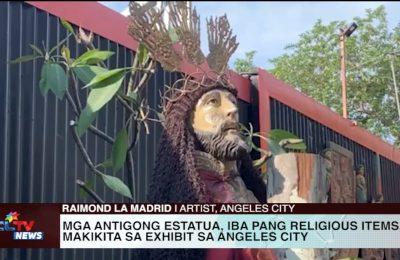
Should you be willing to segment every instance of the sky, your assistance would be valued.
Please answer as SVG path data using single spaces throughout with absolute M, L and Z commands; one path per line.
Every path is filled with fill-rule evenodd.
M 314 23 L 320 18 L 324 24 L 337 20 L 345 20 L 350 24 L 355 16 L 365 16 L 365 10 L 369 8 L 374 9 L 380 5 L 384 5 L 386 9 L 390 29 L 400 23 L 400 2 L 379 2 L 375 1 L 363 2 L 228 2 L 199 2 L 193 1 L 193 4 L 197 9 L 201 19 L 201 37 L 203 53 L 208 54 L 207 39 L 205 27 L 205 19 L 211 16 L 219 16 L 226 13 L 230 22 L 232 30 L 237 36 L 239 46 L 229 62 L 231 66 L 236 58 L 243 58 L 246 52 L 254 50 L 256 51 L 254 62 L 256 66 L 268 69 L 271 68 L 270 59 L 277 57 L 285 53 L 284 47 L 289 44 L 297 42 L 300 34 L 311 29 Z M 127 11 L 128 2 L 99 2 L 106 6 L 119 12 Z

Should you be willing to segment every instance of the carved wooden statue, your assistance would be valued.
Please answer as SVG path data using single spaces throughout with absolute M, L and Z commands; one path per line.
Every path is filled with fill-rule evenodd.
M 237 90 L 229 82 L 226 71 L 228 60 L 238 45 L 227 20 L 226 16 L 207 20 L 210 54 L 205 58 L 200 49 L 199 17 L 189 2 L 169 2 L 169 19 L 172 27 L 178 36 L 182 46 L 180 50 L 173 45 L 166 26 L 161 18 L 163 10 L 156 10 L 153 3 L 148 3 L 142 6 L 131 1 L 130 5 L 131 19 L 129 33 L 144 44 L 154 58 L 158 60 L 165 69 L 176 70 L 184 60 L 198 66 L 206 61 L 212 71 L 203 71 L 199 66 L 200 77 L 189 75 L 177 81 L 172 87 L 168 88 L 163 98 L 164 131 L 162 135 L 154 173 L 152 179 L 147 201 L 157 203 L 187 203 L 246 202 L 251 203 L 266 202 L 266 187 L 259 173 L 254 169 L 247 144 L 243 141 L 239 132 L 237 97 Z M 162 249 L 160 250 L 147 250 L 147 259 L 276 259 L 272 249 L 190 249 Z
M 367 189 L 365 177 L 365 170 L 363 165 L 360 165 L 356 170 L 356 202 L 359 203 L 367 203 Z

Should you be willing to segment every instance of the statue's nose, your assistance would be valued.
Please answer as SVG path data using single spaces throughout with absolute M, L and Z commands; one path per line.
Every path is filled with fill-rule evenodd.
M 232 106 L 227 112 L 226 115 L 228 118 L 234 121 L 238 121 L 238 108 L 237 110 L 236 106 Z

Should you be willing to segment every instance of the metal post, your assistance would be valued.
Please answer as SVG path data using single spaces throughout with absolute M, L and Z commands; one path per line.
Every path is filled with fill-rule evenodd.
M 390 56 L 390 62 L 392 74 L 394 87 L 395 91 L 395 98 L 397 106 L 399 121 L 400 119 L 400 105 L 398 91 L 396 80 L 394 66 L 394 56 L 392 53 Z
M 349 117 L 347 115 L 347 103 L 346 76 L 345 57 L 345 36 L 343 32 L 340 35 L 340 46 L 341 66 L 341 73 L 342 93 L 342 105 L 343 117 L 345 118 Z

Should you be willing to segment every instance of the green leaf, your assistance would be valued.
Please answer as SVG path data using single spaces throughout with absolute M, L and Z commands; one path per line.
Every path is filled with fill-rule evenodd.
M 47 83 L 47 78 L 49 66 L 50 65 L 46 63 L 42 66 L 41 73 L 41 78 L 39 82 L 39 87 L 40 91 L 43 96 L 47 94 L 48 90 L 50 89 L 50 85 L 48 84 Z
M 107 51 L 100 51 L 96 49 L 94 50 L 90 50 L 86 52 L 80 56 L 73 62 L 71 66 L 73 67 L 79 65 L 95 65 L 101 61 L 103 61 L 107 59 L 113 55 L 114 53 L 115 52 Z
M 295 135 L 294 134 L 284 130 L 279 129 L 275 129 L 270 131 L 269 135 L 269 139 L 275 144 L 279 146 L 283 146 L 282 148 L 288 149 L 295 150 L 305 151 L 307 148 L 305 144 L 302 139 L 299 138 Z
M 281 140 L 288 139 L 299 139 L 297 136 L 287 131 L 280 129 L 274 129 L 270 131 L 268 135 L 269 138 L 278 142 L 278 144 Z
M 149 54 L 148 50 L 143 43 L 140 43 L 138 49 L 137 53 L 138 57 L 138 62 L 143 65 L 147 62 L 149 58 Z
M 61 23 L 66 30 L 71 33 L 74 34 L 74 31 L 72 25 L 70 23 L 63 19 L 60 19 Z
M 98 66 L 94 66 L 85 65 L 81 66 L 77 66 L 72 68 L 79 80 L 81 80 L 85 85 L 90 83 L 90 82 L 95 76 L 106 72 L 108 70 L 106 69 Z
M 268 139 L 267 144 L 268 142 L 268 148 L 271 152 L 273 155 L 277 155 L 286 153 L 286 151 L 277 143 L 279 142 L 273 141 L 275 140 Z
M 93 112 L 90 107 L 86 106 L 82 111 L 79 117 L 76 128 L 77 134 L 80 136 L 82 136 L 94 120 L 95 120 L 97 113 Z
M 254 63 L 254 56 L 256 52 L 256 51 L 245 52 L 245 58 L 239 58 L 235 60 L 234 65 L 235 71 L 239 72 L 240 73 L 247 73 L 252 72 L 257 69 Z
M 115 141 L 112 148 L 112 157 L 113 169 L 114 173 L 116 172 L 123 167 L 124 164 L 126 159 L 126 155 L 128 150 L 129 145 L 128 142 L 128 135 L 126 129 L 124 128 L 118 133 Z
M 50 89 L 59 99 L 63 98 L 65 93 L 68 86 L 68 79 L 64 70 L 61 66 L 61 65 L 54 63 L 48 63 L 46 84 L 48 84 Z
M 32 50 L 38 54 L 38 55 L 43 56 L 44 56 L 43 52 L 36 46 L 32 44 L 29 44 L 29 45 L 32 49 Z
M 285 148 L 293 150 L 306 151 L 307 147 L 305 143 L 303 142 L 299 143 L 293 144 L 287 144 L 285 147 Z
M 105 184 L 111 189 L 120 194 L 124 196 L 132 199 L 132 195 L 130 190 L 127 185 L 122 182 L 122 180 L 116 177 L 104 174 L 101 174 L 101 178 L 102 177 Z
M 253 124 L 249 123 L 250 130 L 249 131 L 251 136 L 253 136 L 253 134 L 254 130 L 252 125 Z
M 101 167 L 104 169 L 110 168 L 114 167 L 113 166 L 112 158 L 109 158 L 107 159 L 101 163 L 97 165 L 96 164 L 96 168 Z
M 123 79 L 126 73 L 131 68 L 120 68 L 116 69 L 110 70 L 97 75 L 86 85 L 82 88 L 86 88 L 89 87 L 93 89 L 106 87 L 118 81 L 122 78 Z
M 64 57 L 66 61 L 69 61 L 70 59 L 70 51 L 68 47 L 64 46 L 63 46 L 61 50 L 61 53 L 63 57 Z
M 251 148 L 252 150 L 254 146 L 254 144 L 252 140 L 252 136 L 249 135 L 244 137 L 244 141 L 246 142 L 247 146 Z
M 304 139 L 296 139 L 290 138 L 288 139 L 284 139 L 280 141 L 280 144 L 283 148 L 293 150 L 298 150 L 305 151 L 307 148 L 303 140 Z
M 303 142 L 303 139 L 295 138 L 288 138 L 280 140 L 280 142 L 287 144 L 295 144 Z
M 42 94 L 43 95 L 47 94 L 48 90 L 50 90 L 60 99 L 62 99 L 64 95 L 68 85 L 68 79 L 64 70 L 59 64 L 53 63 L 45 63 L 42 68 L 41 73 L 41 78 L 39 83 L 39 87 Z
M 121 78 L 114 82 L 108 85 L 101 88 L 96 88 L 91 90 L 88 97 L 87 102 L 87 106 L 92 110 L 90 111 L 96 112 L 100 110 L 106 103 L 112 99 L 112 98 L 117 92 L 120 87 L 124 77 L 121 77 Z
M 30 54 L 32 55 L 28 55 L 22 56 L 13 60 L 9 61 L 10 64 L 14 64 L 26 62 L 34 60 L 38 58 L 39 58 L 41 57 L 35 54 Z

